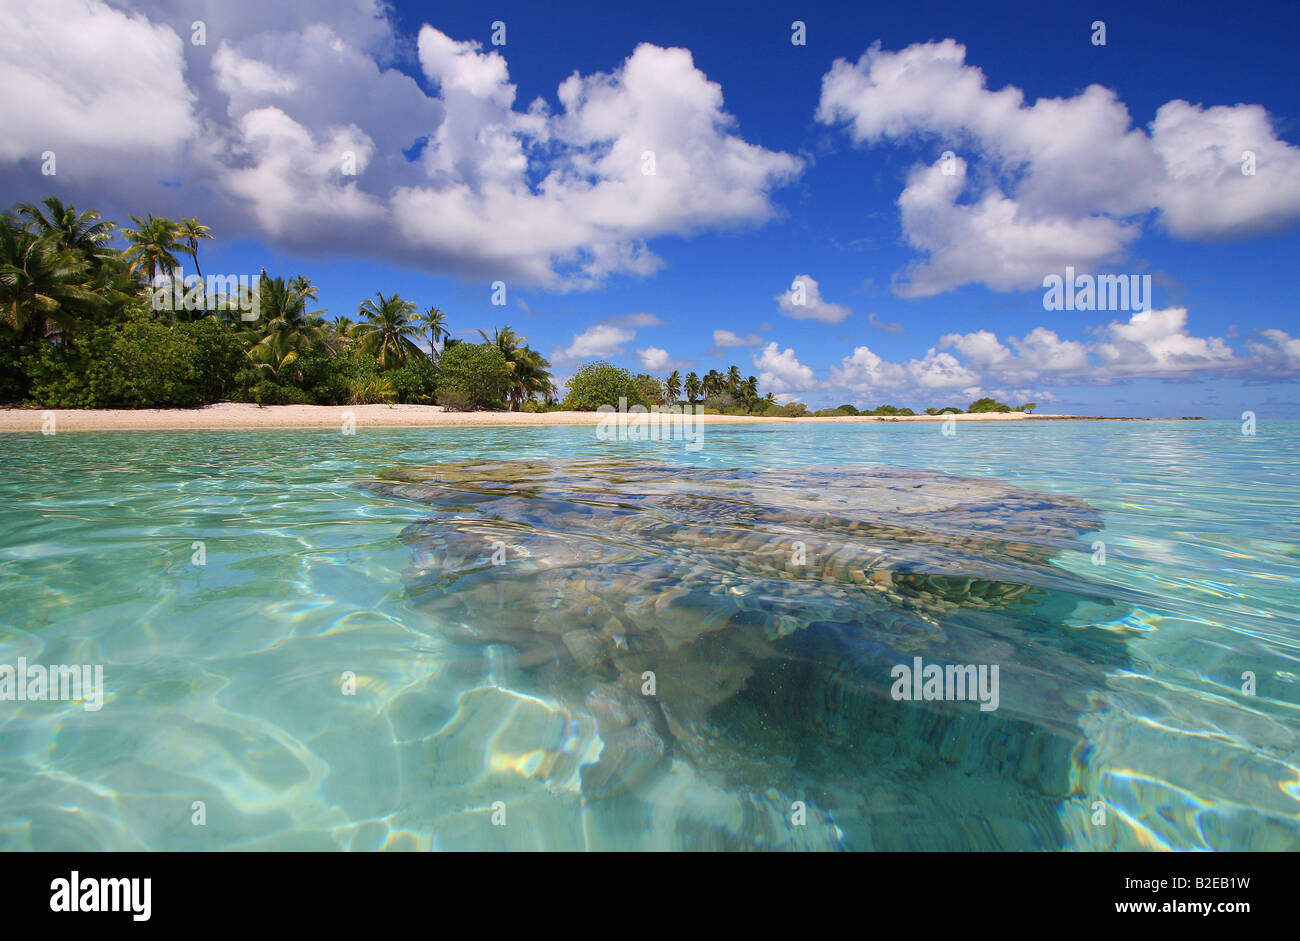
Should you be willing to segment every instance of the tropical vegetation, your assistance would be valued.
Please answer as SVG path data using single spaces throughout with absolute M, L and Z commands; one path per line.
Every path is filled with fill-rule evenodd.
M 695 406 L 707 413 L 789 417 L 811 414 L 802 402 L 777 403 L 774 393 L 760 394 L 758 377 L 744 375 L 739 366 L 658 377 L 597 361 L 581 365 L 560 391 L 551 373 L 551 364 L 509 325 L 478 333 L 483 342 L 471 343 L 451 336 L 447 314 L 437 305 L 422 306 L 395 293 L 377 292 L 346 313 L 329 318 L 318 306 L 318 288 L 309 277 L 260 274 L 241 283 L 228 275 L 204 279 L 199 261 L 200 244 L 216 237 L 197 217 L 130 216 L 131 227 L 120 227 L 94 210 L 81 211 L 51 195 L 36 205 L 20 203 L 0 216 L 0 401 L 38 407 L 190 407 L 225 400 L 263 404 L 438 404 L 451 409 L 593 410 L 603 405 Z M 911 416 L 913 410 L 886 404 L 870 409 L 847 404 L 813 413 L 819 416 Z M 969 405 L 969 412 L 1011 411 L 1004 403 L 984 397 Z M 963 411 L 950 406 L 925 410 L 929 416 Z M 195 274 L 185 275 L 184 262 L 192 263 Z

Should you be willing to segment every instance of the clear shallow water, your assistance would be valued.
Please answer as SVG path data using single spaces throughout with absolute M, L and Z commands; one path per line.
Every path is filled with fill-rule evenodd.
M 708 427 L 698 453 L 670 443 L 598 442 L 592 428 L 126 433 L 0 436 L 0 663 L 103 664 L 108 695 L 98 713 L 69 702 L 0 702 L 0 847 L 15 849 L 465 848 L 1294 849 L 1300 846 L 1300 453 L 1300 423 L 1267 423 L 1245 438 L 1236 422 L 964 424 L 949 438 L 934 425 Z M 925 661 L 1001 665 L 1001 706 L 891 700 L 890 665 Z M 655 671 L 656 696 L 640 695 L 643 670 Z M 193 541 L 203 541 L 207 564 L 192 565 Z M 789 565 L 796 541 L 807 549 L 804 566 Z M 791 825 L 793 802 L 806 806 L 806 824 Z M 205 802 L 206 825 L 193 826 L 194 801 Z M 1242 694 L 1244 672 L 1255 674 L 1256 695 Z M 343 674 L 356 675 L 355 695 L 342 694 Z M 507 825 L 491 824 L 499 800 Z

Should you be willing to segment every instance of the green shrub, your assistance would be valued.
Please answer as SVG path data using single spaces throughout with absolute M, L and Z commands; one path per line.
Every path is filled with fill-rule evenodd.
M 18 403 L 25 397 L 29 382 L 23 370 L 21 354 L 9 341 L 7 337 L 0 337 L 0 403 Z
M 178 324 L 175 329 L 177 333 L 190 339 L 194 344 L 199 392 L 204 403 L 216 402 L 228 398 L 235 388 L 234 377 L 246 361 L 244 342 L 234 329 L 211 318 L 206 318 L 194 322 Z
M 766 417 L 802 417 L 809 414 L 806 404 L 799 402 L 792 402 L 784 405 L 774 405 L 768 409 L 765 414 Z
M 1006 412 L 1011 411 L 1010 407 L 993 399 L 988 397 L 984 397 L 973 402 L 969 407 L 967 411 L 971 413 Z
M 604 361 L 596 361 L 583 365 L 569 380 L 563 408 L 572 410 L 593 411 L 603 405 L 618 406 L 621 398 L 625 398 L 628 406 L 637 405 L 647 406 L 654 403 L 645 401 L 641 390 L 629 371 Z
M 370 404 L 388 404 L 398 401 L 398 393 L 391 383 L 386 377 L 377 376 L 360 378 L 353 381 L 347 403 L 353 405 Z
M 158 322 L 134 321 L 108 328 L 95 328 L 79 335 L 74 345 L 40 344 L 23 361 L 30 381 L 28 401 L 37 406 L 72 408 L 125 407 L 180 407 L 202 405 L 205 376 L 198 364 L 198 346 L 187 333 Z
M 411 404 L 434 404 L 437 385 L 437 373 L 433 364 L 426 359 L 412 359 L 405 366 L 387 371 L 383 376 L 395 391 L 400 402 Z
M 510 379 L 509 365 L 497 345 L 491 343 L 473 344 L 462 342 L 445 349 L 439 358 L 436 398 L 439 404 L 452 409 L 486 408 L 503 410 Z
M 311 404 L 311 399 L 305 391 L 294 386 L 279 384 L 269 378 L 263 378 L 249 386 L 246 392 L 247 396 L 246 401 L 250 401 L 260 405 L 278 405 Z
M 351 382 L 361 374 L 377 374 L 377 364 L 372 368 L 362 360 L 358 363 L 346 352 L 336 352 L 323 346 L 300 350 L 294 364 L 301 378 L 297 381 L 301 388 L 315 404 L 328 405 L 340 405 L 348 402 L 351 392 Z
M 662 403 L 666 397 L 666 391 L 663 384 L 656 378 L 647 374 L 638 374 L 633 378 L 641 403 L 648 406 Z M 628 405 L 632 404 L 631 398 Z M 617 405 L 617 401 L 611 404 Z

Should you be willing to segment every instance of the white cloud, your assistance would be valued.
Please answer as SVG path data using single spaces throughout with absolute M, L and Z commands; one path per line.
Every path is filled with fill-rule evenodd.
M 869 396 L 881 390 L 901 388 L 908 383 L 907 370 L 901 365 L 887 362 L 868 347 L 864 345 L 855 348 L 852 354 L 843 358 L 840 365 L 831 369 L 830 386 L 860 395 Z
M 1281 329 L 1266 329 L 1259 332 L 1266 342 L 1253 341 L 1247 344 L 1253 358 L 1263 366 L 1267 367 L 1266 371 L 1287 371 L 1300 373 L 1300 338 L 1292 337 Z
M 238 122 L 231 150 L 246 157 L 247 168 L 231 169 L 225 176 L 227 191 L 245 198 L 263 230 L 274 237 L 304 227 L 332 223 L 354 223 L 378 220 L 384 214 L 381 202 L 361 191 L 354 179 L 342 175 L 340 154 L 353 153 L 358 169 L 363 170 L 373 154 L 373 142 L 355 125 L 328 128 L 323 139 L 315 140 L 310 132 L 277 108 L 267 107 L 246 113 Z
M 762 339 L 757 334 L 752 332 L 742 337 L 731 331 L 722 329 L 713 330 L 713 346 L 720 349 L 748 347 L 754 347 L 762 344 Z
M 912 171 L 899 200 L 904 237 L 926 257 L 895 280 L 895 291 L 904 296 L 929 296 L 969 283 L 982 283 L 1000 291 L 1039 287 L 1044 276 L 1070 265 L 1086 272 L 1120 256 L 1141 231 L 1141 216 L 1155 209 L 1170 232 L 1179 237 L 1230 237 L 1277 228 L 1300 219 L 1300 150 L 1278 139 L 1263 108 L 1247 104 L 1205 109 L 1174 100 L 1160 108 L 1148 131 L 1133 127 L 1128 110 L 1112 91 L 1093 84 L 1073 97 L 1027 101 L 1019 88 L 988 89 L 982 70 L 965 62 L 966 47 L 950 40 L 914 44 L 894 53 L 873 46 L 856 64 L 840 58 L 825 75 L 816 118 L 824 124 L 844 124 L 857 144 L 937 138 L 952 155 Z M 1242 156 L 1247 149 L 1256 153 L 1257 176 L 1242 176 Z M 971 161 L 979 162 L 984 172 L 970 175 Z
M 615 72 L 570 76 L 557 89 L 562 112 L 554 116 L 540 99 L 523 112 L 513 109 L 514 91 L 498 53 L 483 54 L 426 26 L 421 32 L 421 59 L 430 77 L 441 81 L 448 115 L 426 157 L 433 176 L 430 184 L 397 189 L 392 203 L 404 237 L 437 253 L 497 267 L 503 277 L 517 277 L 554 287 L 589 287 L 615 272 L 649 275 L 662 264 L 644 243 L 654 236 L 765 221 L 773 212 L 767 193 L 802 170 L 799 159 L 752 146 L 730 132 L 735 122 L 722 108 L 721 89 L 696 69 L 689 51 L 641 44 Z M 549 144 L 552 157 L 532 157 L 529 150 Z M 535 187 L 529 183 L 529 174 L 542 179 Z
M 1249 356 L 1233 351 L 1222 338 L 1194 336 L 1187 328 L 1188 312 L 1182 307 L 1134 314 L 1128 321 L 1115 321 L 1092 330 L 1097 339 L 1091 342 L 1063 339 L 1054 331 L 1039 325 L 1021 337 L 1002 339 L 989 330 L 943 335 L 923 358 L 889 363 L 867 346 L 858 346 L 831 369 L 827 388 L 840 389 L 874 400 L 884 393 L 930 403 L 934 391 L 958 391 L 969 399 L 989 395 L 1002 399 L 1053 401 L 1043 384 L 1068 385 L 1147 379 L 1183 380 L 1222 375 L 1244 377 L 1254 381 L 1297 378 L 1300 373 L 1300 340 L 1280 330 L 1266 330 L 1247 345 Z
M 564 364 L 591 358 L 604 358 L 621 354 L 623 345 L 635 339 L 635 330 L 622 328 L 606 324 L 597 324 L 580 333 L 574 335 L 572 343 L 567 347 L 555 348 L 549 358 L 553 363 Z
M 686 368 L 686 364 L 673 360 L 667 350 L 655 347 L 649 347 L 636 350 L 636 357 L 642 369 L 652 373 L 665 373 Z
M 1157 201 L 1166 229 L 1179 238 L 1219 238 L 1240 236 L 1282 228 L 1300 216 L 1300 149 L 1277 139 L 1266 110 L 1258 105 L 1217 106 L 1206 109 L 1177 99 L 1160 107 L 1152 124 L 1152 145 L 1164 164 L 1167 177 L 1161 182 Z M 1255 175 L 1243 174 L 1245 152 L 1254 154 Z
M 0 127 L 0 178 L 30 189 L 31 171 L 15 165 L 55 149 L 61 176 L 78 205 L 101 197 L 107 179 L 121 204 L 174 215 L 197 214 L 226 240 L 246 235 L 270 237 L 273 247 L 373 253 L 376 257 L 441 273 L 566 289 L 592 288 L 614 272 L 647 276 L 663 265 L 648 245 L 655 237 L 762 223 L 775 213 L 769 194 L 802 172 L 802 160 L 747 143 L 724 108 L 721 88 L 696 67 L 689 51 L 642 44 L 610 72 L 568 75 L 556 89 L 557 112 L 541 98 L 520 107 L 504 55 L 424 25 L 416 40 L 419 64 L 435 94 L 390 65 L 405 44 L 379 0 L 343 0 L 271 5 L 255 0 L 199 0 L 180 9 L 174 0 L 121 0 L 125 13 L 98 0 L 47 0 L 42 4 L 0 8 Z M 190 44 L 191 21 L 205 21 L 208 46 Z M 346 149 L 358 156 L 356 176 L 342 170 Z M 644 174 L 646 151 L 654 152 L 654 175 Z
M 1080 374 L 1089 370 L 1088 349 L 1085 344 L 1077 341 L 1062 341 L 1055 332 L 1040 326 L 1030 331 L 1024 338 L 1010 340 L 1018 353 L 1020 362 L 1030 375 L 1042 373 L 1071 374 Z M 1003 368 L 995 370 L 1006 376 L 1013 376 L 1017 374 L 1014 370 L 1006 369 L 1004 364 Z
M 761 352 L 752 357 L 754 364 L 760 371 L 758 376 L 759 386 L 764 390 L 779 394 L 787 394 L 810 391 L 818 387 L 813 370 L 799 362 L 792 347 L 781 350 L 778 343 L 770 342 Z
M 810 319 L 830 323 L 840 323 L 853 312 L 845 306 L 824 300 L 821 295 L 819 283 L 808 274 L 800 274 L 793 279 L 790 289 L 774 298 L 784 314 L 795 319 Z
M 1102 363 L 1102 374 L 1107 376 L 1152 375 L 1167 376 L 1192 372 L 1222 371 L 1243 365 L 1222 338 L 1203 338 L 1190 335 L 1186 329 L 1188 311 L 1184 308 L 1172 308 L 1134 315 L 1127 323 L 1113 321 L 1103 329 L 1104 339 L 1092 348 Z
M 174 157 L 198 131 L 193 95 L 185 81 L 185 51 L 180 36 L 169 26 L 151 22 L 91 0 L 43 0 L 39 4 L 9 3 L 0 6 L 0 103 L 0 161 L 39 160 L 44 151 L 55 151 L 59 177 L 87 174 L 103 177 L 135 168 L 147 173 L 157 172 L 157 158 Z

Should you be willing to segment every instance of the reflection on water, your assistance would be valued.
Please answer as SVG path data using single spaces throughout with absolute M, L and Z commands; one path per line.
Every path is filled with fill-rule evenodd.
M 431 516 L 402 533 L 414 556 L 405 580 L 412 601 L 458 643 L 483 649 L 481 670 L 508 663 L 511 683 L 562 703 L 562 724 L 595 730 L 601 747 L 580 751 L 562 739 L 498 760 L 528 762 L 534 773 L 576 786 L 597 815 L 641 815 L 685 774 L 719 791 L 742 809 L 738 820 L 705 821 L 693 813 L 665 821 L 678 847 L 780 845 L 891 849 L 1061 846 L 1065 839 L 1055 807 L 1070 794 L 1074 752 L 1083 746 L 1078 717 L 1089 710 L 1106 671 L 1129 666 L 1121 634 L 1063 626 L 1069 617 L 1112 622 L 1128 610 L 1103 591 L 1048 564 L 1053 554 L 1089 548 L 1082 536 L 1099 528 L 1097 513 L 1079 500 L 948 475 L 858 467 L 777 472 L 673 467 L 628 461 L 475 462 L 401 468 L 375 490 L 429 506 Z M 995 713 L 968 701 L 898 701 L 890 696 L 892 666 L 925 663 L 998 665 L 1001 695 Z M 797 839 L 787 818 L 800 800 L 814 819 Z

